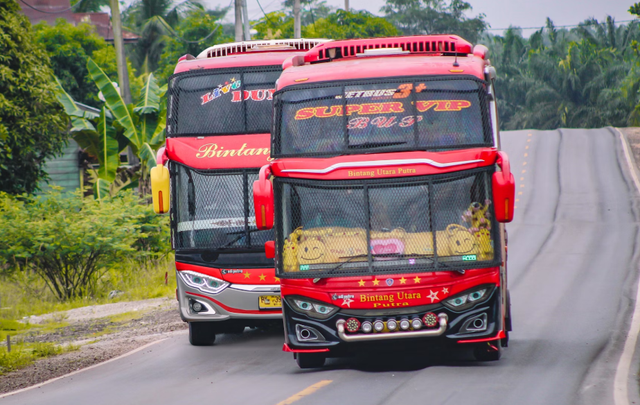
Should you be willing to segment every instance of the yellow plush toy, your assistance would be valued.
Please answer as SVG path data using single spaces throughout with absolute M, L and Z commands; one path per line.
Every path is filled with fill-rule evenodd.
M 283 259 L 283 266 L 285 272 L 291 272 L 299 270 L 297 257 L 298 245 L 298 241 L 300 236 L 302 232 L 301 227 L 293 231 L 288 238 L 284 240 Z
M 468 210 L 463 213 L 462 218 L 464 221 L 470 223 L 471 226 L 469 230 L 474 233 L 481 229 L 491 229 L 489 217 L 488 209 L 491 203 L 491 200 L 485 200 L 485 204 L 483 205 L 477 202 L 472 202 L 468 209 Z
M 479 251 L 478 242 L 471 231 L 463 226 L 456 224 L 449 224 L 446 229 L 448 239 L 449 255 L 466 255 L 477 254 Z
M 474 233 L 474 234 L 479 246 L 479 260 L 492 260 L 494 252 L 493 251 L 493 247 L 491 241 L 491 233 L 489 229 L 481 229 Z

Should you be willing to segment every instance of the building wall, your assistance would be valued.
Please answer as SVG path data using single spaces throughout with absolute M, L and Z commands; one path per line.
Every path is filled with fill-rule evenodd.
M 78 158 L 80 149 L 78 145 L 73 139 L 69 139 L 68 145 L 63 150 L 62 156 L 47 161 L 45 165 L 45 170 L 48 174 L 50 178 L 49 185 L 54 185 L 63 187 L 65 191 L 74 191 L 81 186 L 80 180 L 81 172 L 79 165 Z M 41 186 L 42 191 L 47 191 L 47 184 L 43 182 Z

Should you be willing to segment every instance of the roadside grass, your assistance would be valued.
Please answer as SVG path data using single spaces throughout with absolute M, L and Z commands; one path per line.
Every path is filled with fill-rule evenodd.
M 111 323 L 115 323 L 132 322 L 130 321 L 140 320 L 145 314 L 149 312 L 149 310 L 144 311 L 132 311 L 118 314 L 107 317 Z
M 44 323 L 36 324 L 29 323 L 29 316 L 63 311 L 80 307 L 125 301 L 131 301 L 173 296 L 176 288 L 175 272 L 173 253 L 161 259 L 151 260 L 142 263 L 132 260 L 126 260 L 111 268 L 103 270 L 101 277 L 89 288 L 90 293 L 67 302 L 60 302 L 48 288 L 45 282 L 34 274 L 22 273 L 0 276 L 0 375 L 28 366 L 41 358 L 53 356 L 80 349 L 80 346 L 71 344 L 61 345 L 51 342 L 34 342 L 33 336 L 48 334 L 54 334 L 59 330 L 69 326 L 63 314 Z M 134 311 L 107 317 L 111 323 L 120 323 L 139 319 L 147 312 L 143 311 Z M 112 328 L 108 327 L 88 335 L 93 339 L 112 332 Z M 10 335 L 11 351 L 7 351 L 7 335 Z
M 16 342 L 14 345 L 13 342 L 9 353 L 6 346 L 0 349 L 0 375 L 25 367 L 33 363 L 37 360 L 41 358 L 53 356 L 73 351 L 78 350 L 80 346 L 74 345 L 57 345 L 53 343 L 44 343 L 40 342 L 32 343 Z
M 112 268 L 104 270 L 102 276 L 90 287 L 91 294 L 65 302 L 58 301 L 48 288 L 43 280 L 33 274 L 22 273 L 0 277 L 0 323 L 10 320 L 21 320 L 28 323 L 28 316 L 63 311 L 79 307 L 126 301 L 130 301 L 173 296 L 176 288 L 175 271 L 173 253 L 161 259 L 148 261 L 142 264 L 133 260 L 127 260 Z M 64 317 L 55 320 L 63 324 Z M 165 286 L 165 273 L 167 277 L 167 283 Z M 2 334 L 0 325 L 0 339 Z M 111 292 L 113 297 L 109 298 Z

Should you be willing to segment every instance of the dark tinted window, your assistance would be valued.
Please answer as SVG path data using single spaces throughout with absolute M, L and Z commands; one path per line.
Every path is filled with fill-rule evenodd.
M 169 81 L 167 123 L 167 136 L 180 136 L 267 133 L 271 131 L 272 101 L 275 88 L 275 83 L 281 72 L 281 66 L 238 69 L 230 70 L 226 69 L 206 70 L 182 73 L 172 76 Z
M 436 150 L 488 146 L 492 145 L 492 135 L 488 109 L 488 101 L 484 82 L 473 78 L 441 78 L 426 77 L 389 79 L 382 81 L 350 81 L 302 86 L 293 86 L 275 94 L 276 117 L 272 151 L 274 156 L 336 155 L 406 150 Z

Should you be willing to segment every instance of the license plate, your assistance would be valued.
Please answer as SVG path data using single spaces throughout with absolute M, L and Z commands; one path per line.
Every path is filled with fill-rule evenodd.
M 278 295 L 266 295 L 264 296 L 260 296 L 259 299 L 259 307 L 260 309 L 264 309 L 281 308 L 282 306 L 281 301 L 281 297 Z

